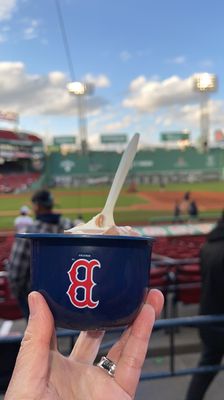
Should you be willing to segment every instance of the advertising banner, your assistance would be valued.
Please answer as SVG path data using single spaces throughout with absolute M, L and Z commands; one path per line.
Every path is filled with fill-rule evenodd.
M 123 144 L 127 143 L 128 138 L 126 134 L 103 134 L 100 136 L 100 140 L 102 144 Z
M 177 132 L 161 132 L 160 136 L 160 140 L 164 142 L 168 142 L 173 141 L 177 142 L 178 141 L 190 140 L 190 132 L 184 132 L 181 131 Z

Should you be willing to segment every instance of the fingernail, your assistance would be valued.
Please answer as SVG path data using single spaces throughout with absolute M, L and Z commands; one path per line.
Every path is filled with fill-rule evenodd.
M 37 310 L 36 301 L 36 296 L 35 292 L 33 292 L 29 294 L 28 298 L 28 302 L 29 306 L 30 316 L 31 318 L 35 315 Z

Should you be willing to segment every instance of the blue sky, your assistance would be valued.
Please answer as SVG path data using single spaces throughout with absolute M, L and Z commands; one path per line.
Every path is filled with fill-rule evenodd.
M 192 78 L 195 73 L 208 72 L 217 74 L 219 84 L 218 91 L 210 96 L 211 134 L 212 141 L 214 129 L 224 129 L 224 85 L 223 81 L 224 61 L 224 26 L 223 22 L 224 4 L 222 0 L 207 2 L 200 0 L 179 1 L 175 0 L 116 0 L 112 2 L 100 0 L 60 0 L 61 7 L 74 68 L 75 79 L 89 81 L 95 85 L 94 94 L 87 99 L 88 117 L 88 137 L 91 146 L 96 147 L 100 133 L 121 133 L 125 132 L 131 136 L 136 131 L 140 132 L 142 143 L 148 145 L 158 143 L 160 131 L 191 130 L 193 140 L 197 141 L 199 134 L 199 95 L 192 90 Z M 54 0 L 0 0 L 0 110 L 17 111 L 20 116 L 20 128 L 34 131 L 45 137 L 56 135 L 78 135 L 77 112 L 76 99 L 67 93 L 65 84 L 71 80 Z

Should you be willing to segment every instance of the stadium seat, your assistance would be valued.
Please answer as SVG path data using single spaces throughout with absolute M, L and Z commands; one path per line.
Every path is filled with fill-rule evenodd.
M 170 257 L 168 258 L 178 259 L 195 258 L 199 257 L 200 249 L 202 245 L 205 241 L 206 237 L 205 235 L 186 235 L 184 236 L 176 236 L 178 237 L 173 236 L 164 238 L 157 238 L 157 239 L 153 247 L 153 251 L 157 254 L 163 256 Z
M 17 300 L 12 296 L 9 286 L 7 277 L 7 273 L 5 271 L 1 271 L 0 274 L 0 318 L 2 319 L 11 320 L 15 320 L 23 318 L 22 312 L 19 307 Z
M 5 173 L 0 175 L 0 192 L 4 193 L 8 193 L 12 192 L 16 190 L 20 190 L 25 189 L 31 186 L 33 182 L 35 182 L 38 178 L 39 180 L 40 174 L 38 173 Z
M 201 284 L 201 279 L 200 268 L 198 264 L 194 264 L 190 265 L 180 265 L 176 268 L 174 280 L 174 288 L 172 300 L 172 317 L 178 317 L 178 302 L 186 305 L 191 304 L 199 304 L 200 300 Z
M 157 288 L 158 288 L 161 290 L 163 290 L 167 285 L 167 268 L 165 267 L 159 266 L 161 267 L 152 267 L 150 273 L 150 287 Z
M 3 235 L 5 236 L 0 236 L 0 271 L 3 271 L 4 269 L 4 264 L 5 260 L 9 257 L 10 251 L 14 240 L 14 236 L 12 235 L 7 236 Z

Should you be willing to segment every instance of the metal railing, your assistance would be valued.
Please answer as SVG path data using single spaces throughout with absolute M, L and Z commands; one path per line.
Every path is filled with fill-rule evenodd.
M 153 331 L 164 330 L 169 336 L 169 349 L 168 353 L 169 361 L 169 370 L 156 372 L 142 373 L 140 380 L 143 381 L 153 379 L 158 379 L 203 373 L 214 372 L 224 370 L 224 364 L 218 365 L 209 365 L 204 367 L 200 367 L 180 369 L 176 369 L 176 358 L 175 335 L 179 334 L 175 331 L 179 328 L 188 327 L 198 328 L 201 326 L 218 325 L 222 324 L 222 328 L 224 325 L 224 315 L 208 315 L 206 316 L 199 316 L 168 319 L 164 319 L 156 321 Z M 79 331 L 63 330 L 57 330 L 57 338 L 70 338 L 70 351 L 75 340 L 79 333 Z M 0 337 L 0 344 L 15 343 L 19 343 L 22 339 L 23 335 L 17 335 L 13 336 L 6 336 Z M 105 342 L 101 345 L 100 352 L 102 354 L 106 352 L 114 344 L 116 340 L 114 339 Z M 118 328 L 107 332 L 109 334 L 119 333 L 123 332 L 123 329 Z
M 145 380 L 166 378 L 204 373 L 213 372 L 224 370 L 224 364 L 218 365 L 210 365 L 202 367 L 188 368 L 176 370 L 175 357 L 176 357 L 175 346 L 175 341 L 176 329 L 183 327 L 193 327 L 198 328 L 201 326 L 207 326 L 211 325 L 214 327 L 215 324 L 220 324 L 224 325 L 224 315 L 208 315 L 206 316 L 201 316 L 178 318 L 168 319 L 164 320 L 160 320 L 155 323 L 154 330 L 166 330 L 169 336 L 169 371 L 161 371 L 154 373 L 142 373 L 140 380 Z

